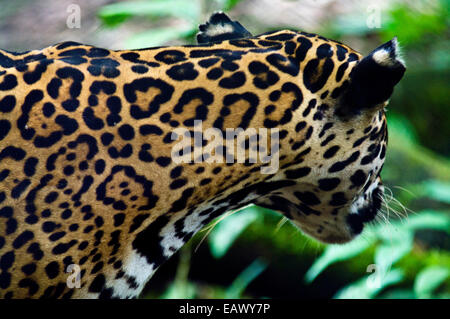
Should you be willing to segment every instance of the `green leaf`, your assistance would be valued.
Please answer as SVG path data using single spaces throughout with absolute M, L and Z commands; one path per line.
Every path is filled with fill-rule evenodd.
M 135 35 L 129 38 L 126 43 L 126 47 L 129 49 L 137 49 L 149 47 L 160 46 L 165 44 L 170 41 L 182 38 L 191 33 L 193 31 L 190 29 L 182 28 L 158 28 L 143 32 Z
M 418 141 L 414 126 L 410 122 L 407 118 L 394 114 L 389 114 L 388 122 L 390 135 L 393 135 L 393 138 L 400 140 L 405 143 L 418 144 Z
M 421 271 L 417 276 L 414 283 L 414 291 L 418 298 L 431 298 L 433 291 L 439 287 L 450 275 L 450 271 L 447 267 L 443 266 L 429 266 Z
M 256 207 L 251 206 L 241 211 L 233 214 L 227 217 L 218 223 L 211 232 L 208 238 L 208 241 L 211 253 L 215 258 L 222 258 L 236 239 L 245 229 L 248 226 L 257 219 L 259 215 Z
M 360 254 L 375 242 L 375 237 L 369 232 L 365 232 L 365 237 L 360 237 L 356 239 L 351 242 L 344 245 L 330 245 L 326 247 L 323 253 L 314 263 L 307 272 L 304 279 L 306 283 L 310 283 L 325 269 L 330 265 L 337 262 L 347 260 L 356 256 Z
M 328 33 L 332 33 L 339 37 L 352 35 L 357 36 L 363 36 L 371 31 L 367 24 L 367 18 L 365 14 L 355 13 L 350 13 L 348 14 L 342 14 L 338 15 L 333 19 L 329 21 L 324 32 Z
M 393 265 L 404 256 L 412 250 L 413 246 L 413 241 L 414 235 L 412 231 L 399 229 L 396 233 L 397 237 L 388 238 L 388 239 L 385 238 L 382 244 L 378 245 L 376 249 L 374 258 L 375 264 L 379 267 L 379 271 L 383 271 L 387 273 L 392 266 Z M 385 227 L 386 229 L 391 227 Z
M 241 273 L 238 276 L 229 287 L 226 292 L 226 298 L 231 299 L 235 299 L 240 298 L 242 294 L 249 284 L 265 270 L 268 266 L 266 262 L 260 259 L 257 259 L 251 264 Z
M 174 281 L 160 297 L 162 299 L 191 299 L 195 298 L 196 290 L 196 286 L 192 283 L 187 281 L 185 282 Z
M 426 229 L 438 230 L 443 231 L 450 233 L 450 212 L 446 211 L 428 210 L 423 210 L 425 211 L 418 212 L 417 215 L 410 215 L 405 221 L 404 227 L 411 230 Z
M 223 9 L 227 11 L 230 10 L 238 4 L 241 0 L 226 0 L 225 3 L 225 5 Z
M 355 282 L 348 285 L 339 291 L 333 298 L 338 299 L 370 299 L 375 297 L 382 289 L 386 287 L 397 283 L 403 280 L 404 275 L 402 270 L 398 269 L 393 269 L 385 274 L 375 273 L 371 275 L 363 277 Z M 373 276 L 381 276 L 382 277 L 378 277 L 375 285 L 373 280 L 371 280 Z
M 416 296 L 412 290 L 406 289 L 394 289 L 384 293 L 380 296 L 378 297 L 381 299 L 416 299 Z
M 125 17 L 136 16 L 145 16 L 156 17 L 173 16 L 185 19 L 189 21 L 197 23 L 200 16 L 200 6 L 198 1 L 190 0 L 192 1 L 178 0 L 154 0 L 150 1 L 137 1 L 123 2 L 107 5 L 101 8 L 98 15 L 105 24 L 115 23 L 119 16 L 119 21 Z
M 111 27 L 115 27 L 121 24 L 131 17 L 131 15 L 129 14 L 116 14 L 116 15 L 105 18 L 102 18 L 102 22 L 107 26 L 113 28 Z
M 230 10 L 240 2 L 242 0 L 217 0 L 218 4 L 221 9 L 221 10 L 225 11 L 229 11 Z
M 444 203 L 450 204 L 450 183 L 448 182 L 443 182 L 436 180 L 427 180 L 429 181 L 424 181 L 421 186 L 422 186 L 422 194 L 420 195 L 426 196 L 432 199 L 443 202 Z
M 364 233 L 364 238 L 360 237 L 349 243 L 344 245 L 331 245 L 327 246 L 323 253 L 314 263 L 307 272 L 305 276 L 305 282 L 310 283 L 325 269 L 332 264 L 341 261 L 347 260 L 356 256 L 364 251 L 378 239 L 383 241 L 381 245 L 377 247 L 375 254 L 375 262 L 380 268 L 387 272 L 392 265 L 410 252 L 413 246 L 413 232 L 418 229 L 429 229 L 440 230 L 450 232 L 450 213 L 430 210 L 426 210 L 400 221 L 393 221 L 391 225 L 382 225 L 375 227 L 368 227 Z

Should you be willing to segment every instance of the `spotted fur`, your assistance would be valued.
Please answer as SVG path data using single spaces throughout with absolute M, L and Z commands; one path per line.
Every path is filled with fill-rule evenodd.
M 137 296 L 156 269 L 207 223 L 223 213 L 252 203 L 279 211 L 307 234 L 323 242 L 340 243 L 349 241 L 361 232 L 364 224 L 374 218 L 379 208 L 383 189 L 379 175 L 385 158 L 387 134 L 383 108 L 406 69 L 397 56 L 397 44 L 395 39 L 385 44 L 364 58 L 346 45 L 312 34 L 286 30 L 254 36 L 233 25 L 202 35 L 200 45 L 155 48 L 127 51 L 115 51 L 69 42 L 24 53 L 0 52 L 0 297 L 7 298 L 128 298 Z M 203 120 L 203 128 L 278 128 L 280 141 L 278 148 L 280 168 L 275 174 L 261 174 L 262 163 L 175 163 L 170 156 L 175 141 L 171 140 L 171 132 L 177 128 L 193 129 L 193 120 Z M 81 288 L 69 288 L 67 268 L 74 263 L 80 267 Z

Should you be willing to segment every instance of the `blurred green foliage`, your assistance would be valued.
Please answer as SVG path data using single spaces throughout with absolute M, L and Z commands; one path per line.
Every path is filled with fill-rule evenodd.
M 324 245 L 311 241 L 273 212 L 254 206 L 249 207 L 238 213 L 231 213 L 214 222 L 178 252 L 175 279 L 166 288 L 148 291 L 146 297 L 173 298 L 241 298 L 247 296 L 267 297 L 267 291 L 273 296 L 297 296 L 347 298 L 450 298 L 450 159 L 450 126 L 448 112 L 450 93 L 448 82 L 450 70 L 449 10 L 450 4 L 448 0 L 433 1 L 396 2 L 381 13 L 381 28 L 368 28 L 367 14 L 339 15 L 327 22 L 321 30 L 310 30 L 344 42 L 352 38 L 364 39 L 368 49 L 397 36 L 403 48 L 404 58 L 408 67 L 405 77 L 397 87 L 388 110 L 389 142 L 387 158 L 382 175 L 384 182 L 392 191 L 387 195 L 388 206 L 385 210 L 386 219 L 367 228 L 362 236 L 347 245 Z M 194 1 L 172 0 L 151 0 L 121 2 L 104 6 L 98 14 L 105 25 L 115 27 L 134 17 L 146 17 L 155 23 L 156 28 L 131 36 L 127 45 L 130 49 L 163 45 L 179 40 L 192 43 L 199 24 L 208 12 L 231 9 L 241 0 Z M 249 260 L 247 268 L 234 272 L 234 279 L 229 279 L 225 285 L 221 280 L 206 283 L 203 274 L 210 271 L 215 259 L 220 266 L 236 259 L 238 264 Z M 205 247 L 202 243 L 206 234 L 209 248 L 193 255 L 193 245 Z M 164 26 L 163 22 L 170 18 L 182 19 L 176 26 Z M 210 261 L 191 267 L 193 257 Z M 266 280 L 280 280 L 281 292 L 275 293 L 276 284 Z M 225 266 L 212 275 L 224 278 Z M 271 269 L 281 269 L 277 276 L 269 274 Z M 299 295 L 285 293 L 282 289 L 291 289 Z M 262 292 L 257 290 L 265 285 L 271 288 Z M 198 267 L 197 279 L 190 277 Z M 277 26 L 266 26 L 271 30 Z
M 202 22 L 202 1 L 198 0 L 192 0 L 188 1 L 182 0 L 152 0 L 148 1 L 131 1 L 114 3 L 103 7 L 97 14 L 105 26 L 115 27 L 123 23 L 130 18 L 141 17 L 145 17 L 156 23 L 167 18 L 177 18 L 184 21 L 175 26 L 165 27 L 158 26 L 150 30 L 133 35 L 126 43 L 128 48 L 133 49 L 163 45 L 173 40 L 184 39 L 193 42 L 194 36 L 198 31 L 198 26 Z M 222 10 L 226 11 L 232 9 L 240 0 L 219 0 L 210 2 L 215 3 L 215 10 Z

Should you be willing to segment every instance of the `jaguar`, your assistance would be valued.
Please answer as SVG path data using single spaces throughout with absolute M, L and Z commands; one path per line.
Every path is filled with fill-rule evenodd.
M 349 242 L 361 233 L 365 224 L 373 220 L 380 209 L 384 190 L 380 176 L 386 154 L 387 134 L 385 106 L 406 69 L 395 37 L 364 56 L 344 44 L 310 33 L 288 30 L 275 31 L 254 36 L 239 23 L 218 11 L 199 27 L 197 44 L 114 51 L 73 42 L 65 42 L 42 49 L 19 53 L 0 50 L 0 298 L 136 298 L 158 268 L 204 226 L 222 214 L 253 204 L 281 213 L 307 235 L 321 242 L 339 244 Z M 174 159 L 174 147 L 185 135 L 174 133 L 181 128 L 192 138 L 196 121 L 201 121 L 203 129 L 213 128 L 223 133 L 228 129 L 257 130 L 238 142 L 238 136 L 231 136 L 232 146 L 244 152 L 246 161 L 209 161 L 200 153 L 201 160 L 180 162 Z M 267 154 L 278 157 L 278 168 L 270 173 L 262 171 L 267 162 L 250 160 L 250 151 L 261 138 L 260 129 L 269 130 L 270 149 Z M 180 154 L 196 154 L 193 142 L 180 150 Z M 215 149 L 225 157 L 230 148 L 228 144 Z M 199 143 L 206 147 L 214 141 L 203 140 Z

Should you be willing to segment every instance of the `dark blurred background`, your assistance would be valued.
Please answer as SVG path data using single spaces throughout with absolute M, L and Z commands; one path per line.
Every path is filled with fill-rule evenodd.
M 388 189 L 383 215 L 356 240 L 344 246 L 322 245 L 304 236 L 280 215 L 254 206 L 216 220 L 196 236 L 158 271 L 143 294 L 145 298 L 450 298 L 450 95 L 449 85 L 450 73 L 450 0 L 421 1 L 355 0 L 170 0 L 124 1 L 97 0 L 0 0 L 0 48 L 15 51 L 36 49 L 60 42 L 70 40 L 112 49 L 129 49 L 165 45 L 194 43 L 198 24 L 206 21 L 212 11 L 223 10 L 254 34 L 286 28 L 316 33 L 341 41 L 364 54 L 397 35 L 408 70 L 395 91 L 388 108 L 389 145 L 382 179 Z

